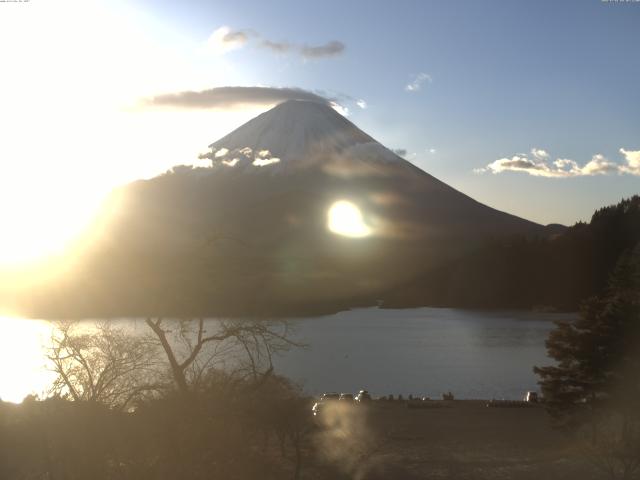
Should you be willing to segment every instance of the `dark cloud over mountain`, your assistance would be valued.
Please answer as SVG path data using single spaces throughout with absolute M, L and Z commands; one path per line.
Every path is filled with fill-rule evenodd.
M 289 100 L 307 100 L 327 104 L 335 103 L 337 99 L 328 97 L 298 88 L 260 87 L 249 87 L 230 86 L 214 88 L 200 91 L 185 91 L 154 96 L 144 100 L 145 105 L 187 108 L 228 109 L 244 105 L 262 105 L 277 104 Z

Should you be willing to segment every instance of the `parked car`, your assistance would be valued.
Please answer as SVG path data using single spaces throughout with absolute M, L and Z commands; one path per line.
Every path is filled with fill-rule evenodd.
M 372 398 L 367 390 L 360 390 L 356 396 L 355 398 L 355 402 L 359 404 L 363 404 L 371 402 Z
M 319 397 L 318 401 L 314 404 L 312 408 L 312 412 L 314 416 L 318 416 L 323 408 L 327 403 L 339 400 L 340 396 L 338 393 L 324 393 Z
M 354 401 L 354 395 L 350 393 L 341 393 L 339 396 L 339 401 L 352 402 Z

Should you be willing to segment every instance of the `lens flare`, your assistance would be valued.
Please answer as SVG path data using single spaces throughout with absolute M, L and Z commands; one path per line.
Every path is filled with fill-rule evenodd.
M 328 220 L 327 224 L 330 231 L 339 235 L 355 238 L 368 237 L 371 233 L 371 228 L 365 222 L 360 208 L 352 202 L 344 200 L 339 200 L 332 204 L 327 213 Z

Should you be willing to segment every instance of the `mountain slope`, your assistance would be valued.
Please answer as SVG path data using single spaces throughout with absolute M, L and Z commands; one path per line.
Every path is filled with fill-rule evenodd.
M 79 268 L 54 290 L 43 291 L 34 303 L 40 310 L 56 309 L 65 316 L 174 315 L 269 315 L 313 313 L 375 303 L 389 291 L 476 248 L 487 238 L 515 234 L 546 235 L 543 227 L 476 202 L 391 152 L 325 104 L 290 100 L 257 117 L 211 145 L 212 168 L 176 168 L 172 173 L 129 185 L 119 192 L 123 200 L 115 220 L 79 263 Z M 330 228 L 332 222 L 353 221 L 353 216 L 335 219 L 331 211 L 336 202 L 349 202 L 368 233 L 359 239 L 340 235 Z
M 251 120 L 239 128 L 208 146 L 215 152 L 225 149 L 230 152 L 220 158 L 230 158 L 248 147 L 253 152 L 268 151 L 272 156 L 280 159 L 283 163 L 304 162 L 309 159 L 339 153 L 350 147 L 361 144 L 376 143 L 373 139 L 328 105 L 309 101 L 291 100 L 281 104 Z

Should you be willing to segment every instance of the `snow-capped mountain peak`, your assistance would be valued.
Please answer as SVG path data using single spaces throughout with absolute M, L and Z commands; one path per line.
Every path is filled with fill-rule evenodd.
M 299 100 L 290 100 L 279 105 L 251 120 L 209 146 L 210 150 L 204 157 L 228 167 L 264 167 L 278 164 L 276 169 L 280 171 L 294 163 L 299 166 L 333 158 L 337 155 L 348 155 L 354 150 L 360 152 L 367 151 L 369 156 L 385 162 L 402 160 L 352 123 L 327 104 L 318 102 Z

